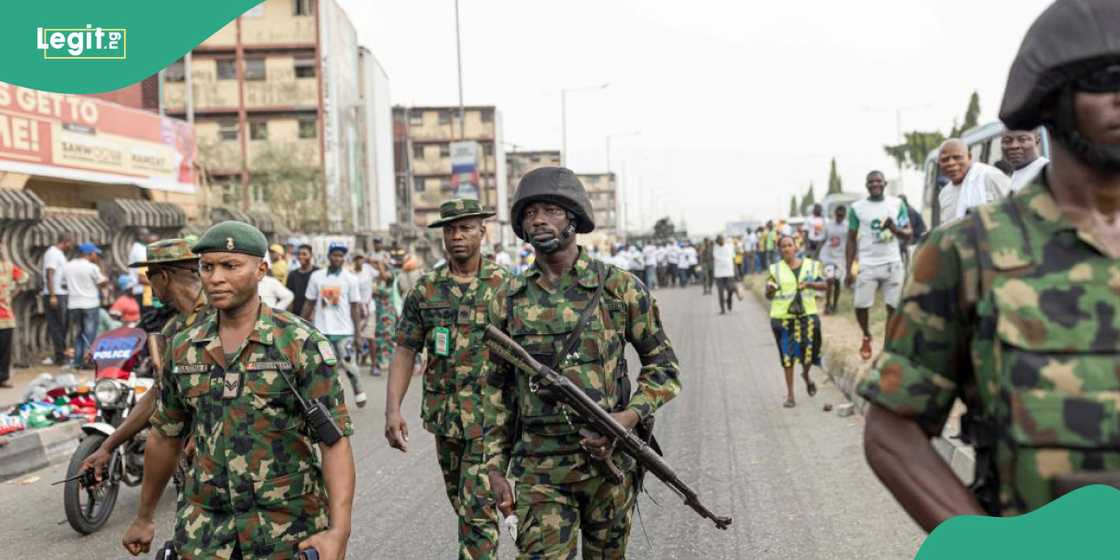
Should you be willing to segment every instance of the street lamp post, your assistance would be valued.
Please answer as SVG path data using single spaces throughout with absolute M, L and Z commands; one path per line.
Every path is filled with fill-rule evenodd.
M 562 140 L 562 148 L 560 156 L 561 166 L 565 166 L 567 153 L 566 136 L 566 97 L 568 92 L 588 91 L 605 89 L 609 86 L 609 82 L 598 85 L 573 88 L 567 88 L 561 89 L 561 118 Z
M 624 207 L 622 182 L 621 178 L 616 182 L 615 189 L 615 204 L 616 212 L 617 232 L 620 237 L 624 236 L 627 222 L 624 217 L 626 213 Z M 612 138 L 641 135 L 641 131 L 626 132 L 611 134 L 607 135 L 605 139 L 605 148 L 606 172 L 609 179 L 611 172 L 611 163 L 610 159 Z
M 896 125 L 896 136 L 898 145 L 902 145 L 905 141 L 902 131 L 902 115 L 904 111 L 927 109 L 933 105 L 926 102 L 926 104 L 903 106 L 895 107 Z M 902 161 L 897 159 L 898 173 L 898 182 L 896 187 L 898 191 L 904 191 L 904 175 Z M 863 106 L 862 110 L 866 112 L 876 112 L 886 110 L 884 109 L 867 106 Z M 899 194 L 897 192 L 892 194 Z

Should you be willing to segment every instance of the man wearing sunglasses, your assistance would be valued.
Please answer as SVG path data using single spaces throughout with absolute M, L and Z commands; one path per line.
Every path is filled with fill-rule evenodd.
M 865 453 L 873 470 L 915 520 L 929 532 L 949 517 L 964 514 L 1015 515 L 1035 510 L 1079 486 L 1120 481 L 1120 453 L 1114 444 L 1120 413 L 1114 398 L 1120 388 L 1115 365 L 1120 362 L 1120 298 L 1116 297 L 1116 280 L 1120 275 L 1120 46 L 1109 33 L 1120 28 L 1120 4 L 1112 0 L 1057 0 L 1032 25 L 1011 68 L 1000 117 L 1010 130 L 1032 130 L 1045 125 L 1052 139 L 1051 163 L 1013 197 L 977 208 L 973 215 L 933 232 L 917 252 L 900 311 L 888 327 L 886 349 L 859 390 L 871 403 L 865 427 Z M 930 438 L 940 435 L 958 397 L 969 409 L 962 419 L 962 438 L 976 450 L 975 482 L 967 489 L 932 447 Z
M 168 239 L 148 244 L 146 248 L 146 256 L 129 264 L 130 268 L 147 267 L 146 275 L 156 297 L 174 312 L 159 331 L 165 340 L 170 340 L 177 332 L 193 325 L 207 303 L 198 272 L 198 256 L 191 252 L 189 240 L 183 239 Z M 104 441 L 97 451 L 87 457 L 82 464 L 82 470 L 94 469 L 95 477 L 99 480 L 115 449 L 124 442 L 129 441 L 147 425 L 159 398 L 159 378 L 155 385 L 141 397 L 136 406 L 117 430 Z

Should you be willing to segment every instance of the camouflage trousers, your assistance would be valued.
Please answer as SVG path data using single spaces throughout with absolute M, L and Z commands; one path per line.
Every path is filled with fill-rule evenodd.
M 371 361 L 373 366 L 383 371 L 387 371 L 391 361 L 394 347 L 395 329 L 397 318 L 397 314 L 391 303 L 378 301 L 374 342 L 376 347 L 372 350 Z
M 492 504 L 489 481 L 483 461 L 482 438 L 467 440 L 436 436 L 437 454 L 449 500 L 458 517 L 459 560 L 497 559 L 499 535 L 498 516 Z
M 554 485 L 516 483 L 515 494 L 517 503 L 516 512 L 520 522 L 517 540 L 520 559 L 575 559 L 577 550 L 577 536 L 582 535 L 582 558 L 600 560 L 625 558 L 636 498 L 632 472 L 628 473 L 624 482 L 618 483 L 607 477 L 599 476 L 575 483 Z

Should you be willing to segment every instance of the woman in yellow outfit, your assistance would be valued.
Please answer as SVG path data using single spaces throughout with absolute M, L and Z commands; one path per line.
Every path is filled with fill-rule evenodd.
M 777 242 L 781 260 L 769 267 L 766 288 L 766 296 L 771 302 L 771 325 L 779 349 L 787 387 L 787 398 L 783 406 L 790 408 L 795 407 L 793 371 L 796 363 L 801 362 L 803 369 L 802 376 L 806 383 L 808 396 L 816 395 L 816 387 L 809 377 L 810 368 L 814 365 L 820 366 L 821 324 L 817 309 L 814 291 L 825 290 L 826 284 L 822 277 L 822 265 L 811 258 L 799 258 L 797 244 L 792 236 L 781 236 Z

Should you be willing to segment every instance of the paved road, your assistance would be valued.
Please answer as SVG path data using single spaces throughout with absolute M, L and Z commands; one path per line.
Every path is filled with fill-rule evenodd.
M 656 430 L 669 462 L 714 512 L 734 516 L 732 528 L 724 533 L 692 513 L 665 486 L 650 478 L 648 495 L 639 499 L 641 519 L 632 532 L 630 557 L 646 559 L 838 558 L 912 558 L 924 536 L 887 494 L 866 466 L 861 450 L 862 417 L 839 418 L 820 409 L 825 402 L 840 403 L 844 398 L 815 371 L 820 393 L 810 400 L 799 385 L 798 408 L 782 409 L 784 386 L 764 309 L 749 296 L 728 316 L 719 316 L 714 296 L 702 296 L 699 288 L 657 291 L 663 318 L 682 364 L 684 392 L 660 413 Z M 405 409 L 412 428 L 411 450 L 406 456 L 386 446 L 382 437 L 384 380 L 371 380 L 367 389 L 373 397 L 370 406 L 354 413 L 358 433 L 354 441 L 358 482 L 350 559 L 430 559 L 455 557 L 455 529 L 434 456 L 434 440 L 418 425 L 418 383 L 414 383 Z M 99 534 L 80 538 L 63 520 L 60 488 L 47 485 L 62 476 L 65 466 L 55 466 L 0 486 L 0 508 L 6 540 L 26 546 L 26 552 L 45 559 L 110 559 L 127 557 L 116 544 L 136 509 L 138 489 L 123 489 L 111 523 Z M 157 540 L 168 537 L 173 505 L 168 492 L 159 509 Z M 512 542 L 503 537 L 501 558 L 513 558 Z

